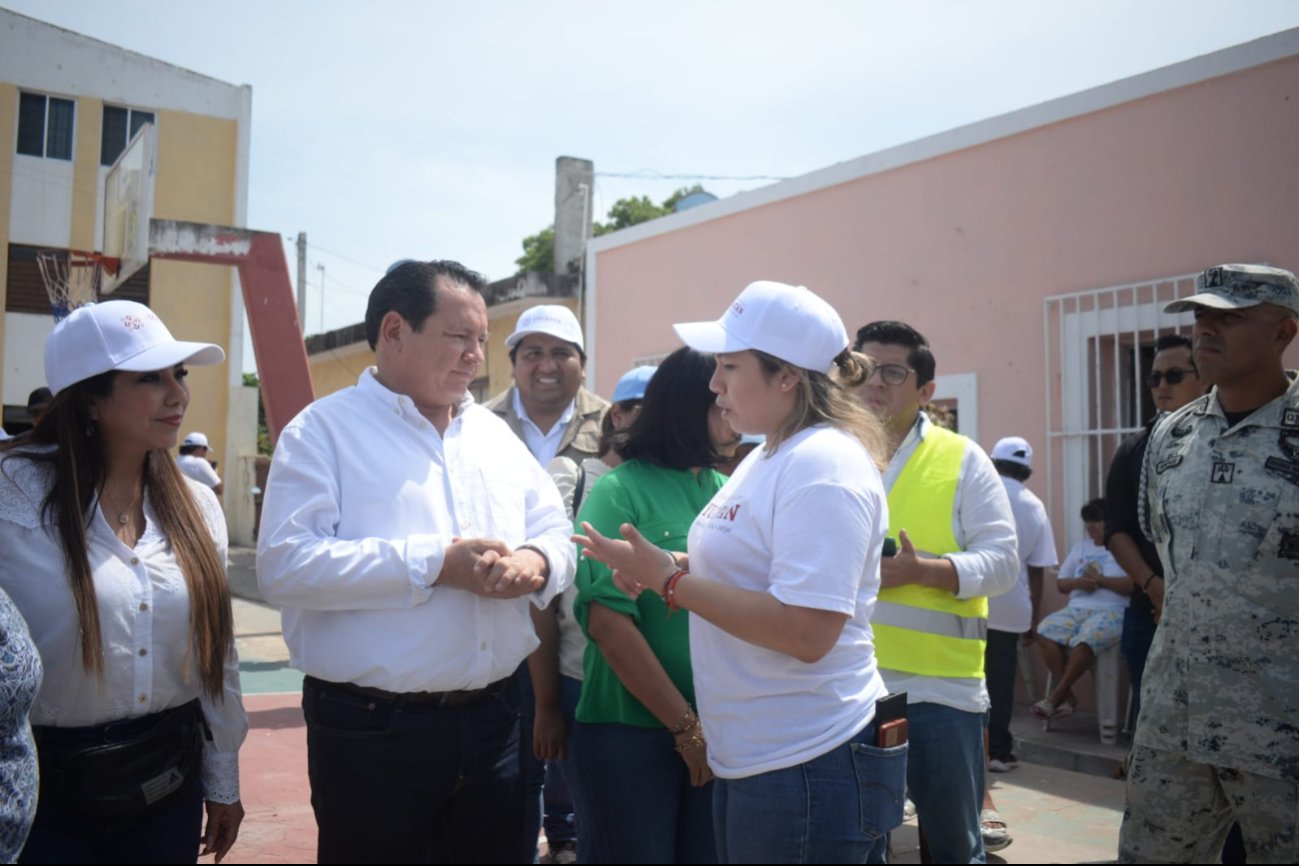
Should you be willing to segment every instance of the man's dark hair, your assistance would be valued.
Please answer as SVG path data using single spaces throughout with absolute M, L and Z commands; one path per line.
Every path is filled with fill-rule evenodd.
M 421 331 L 425 320 L 436 311 L 439 277 L 447 284 L 460 285 L 481 293 L 487 284 L 486 277 L 454 261 L 434 260 L 426 262 L 408 261 L 394 267 L 377 282 L 369 297 L 365 319 L 366 337 L 372 351 L 377 347 L 381 322 L 388 312 L 397 312 L 417 332 Z
M 1031 468 L 1021 463 L 1015 461 L 1000 459 L 993 460 L 994 466 L 1000 475 L 1008 477 L 1021 482 L 1025 481 L 1031 476 L 1032 472 Z
M 27 400 L 27 407 L 30 409 L 50 403 L 53 399 L 53 395 L 51 391 L 48 387 L 41 386 L 31 391 Z
M 1104 522 L 1104 502 L 1103 498 L 1096 498 L 1086 503 L 1081 510 L 1081 516 L 1084 522 Z
M 916 373 L 916 384 L 919 388 L 935 378 L 936 362 L 925 337 L 909 325 L 899 321 L 876 321 L 863 326 L 857 332 L 853 350 L 861 352 L 865 343 L 870 342 L 907 347 L 909 351 L 907 363 Z
M 181 445 L 179 448 L 179 454 L 183 456 L 193 454 L 201 448 L 206 446 L 194 445 Z
M 1191 365 L 1192 369 L 1196 369 L 1198 375 L 1198 369 L 1195 364 L 1193 350 L 1193 344 L 1190 338 L 1184 335 L 1175 333 L 1161 335 L 1155 342 L 1155 354 L 1170 349 L 1185 348 L 1191 356 Z
M 715 402 L 715 396 L 708 387 L 716 365 L 714 358 L 683 346 L 671 354 L 662 362 L 648 384 L 640 413 L 627 432 L 627 442 L 619 451 L 626 460 L 639 459 L 657 466 L 673 469 L 716 466 L 720 458 L 712 442 L 709 430 L 709 413 Z

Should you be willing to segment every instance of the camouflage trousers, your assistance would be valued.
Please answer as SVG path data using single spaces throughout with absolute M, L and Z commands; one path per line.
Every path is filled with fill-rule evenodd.
M 1190 761 L 1181 753 L 1134 746 L 1126 787 L 1125 809 L 1120 835 L 1118 863 L 1219 863 L 1223 844 L 1233 821 L 1241 824 L 1248 863 L 1294 863 L 1299 860 L 1296 823 L 1299 818 L 1299 783 Z

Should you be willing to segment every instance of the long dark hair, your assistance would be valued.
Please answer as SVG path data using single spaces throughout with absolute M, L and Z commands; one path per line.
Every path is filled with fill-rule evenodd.
M 640 413 L 627 432 L 627 442 L 618 449 L 625 460 L 638 459 L 664 468 L 683 469 L 715 466 L 720 460 L 709 431 L 709 413 L 715 402 L 715 396 L 708 387 L 716 365 L 714 358 L 683 346 L 671 354 L 661 363 L 648 384 Z
M 98 493 L 107 472 L 106 448 L 94 425 L 90 410 L 93 402 L 111 395 L 117 371 L 110 371 L 79 382 L 61 391 L 46 407 L 31 430 L 0 445 L 7 459 L 21 458 L 50 466 L 53 481 L 40 509 L 45 524 L 57 528 L 67 563 L 67 576 L 76 607 L 80 632 L 80 648 L 83 667 L 102 681 L 104 661 L 99 615 L 88 552 L 87 517 L 98 504 Z M 146 454 L 142 480 L 157 517 L 177 557 L 189 591 L 191 635 L 186 655 L 196 648 L 202 686 L 215 699 L 223 696 L 225 662 L 234 640 L 231 599 L 224 566 L 200 510 L 176 464 L 165 450 L 155 448 Z M 56 446 L 36 450 L 25 446 Z

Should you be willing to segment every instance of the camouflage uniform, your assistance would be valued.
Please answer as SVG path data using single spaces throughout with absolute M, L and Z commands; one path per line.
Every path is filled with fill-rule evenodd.
M 1142 526 L 1158 549 L 1166 577 L 1165 606 L 1146 669 L 1120 841 L 1119 862 L 1217 862 L 1231 821 L 1241 822 L 1250 862 L 1293 862 L 1299 859 L 1295 820 L 1299 812 L 1299 379 L 1283 394 L 1229 428 L 1216 389 L 1165 418 L 1150 435 L 1142 480 Z M 1299 286 L 1292 281 L 1285 297 L 1272 296 L 1280 288 L 1249 284 L 1245 278 L 1260 269 L 1226 266 L 1202 274 L 1196 288 L 1217 288 L 1219 296 L 1248 298 L 1261 291 L 1264 301 L 1299 310 Z

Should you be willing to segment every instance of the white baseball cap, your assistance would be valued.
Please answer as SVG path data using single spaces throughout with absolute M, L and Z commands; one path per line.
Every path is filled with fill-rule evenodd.
M 506 340 L 506 347 L 512 349 L 525 337 L 535 333 L 543 333 L 574 344 L 584 352 L 584 342 L 581 328 L 574 314 L 568 307 L 560 305 L 539 305 L 526 310 L 520 317 L 514 331 Z
M 1031 468 L 1031 464 L 1033 451 L 1031 446 L 1024 438 L 1015 436 L 1000 438 L 993 448 L 990 457 L 994 460 L 1003 460 L 1016 463 Z
M 196 446 L 205 448 L 209 447 L 208 439 L 204 433 L 195 431 L 189 434 L 185 437 L 181 443 L 182 447 L 187 447 Z
M 158 315 L 144 305 L 133 301 L 116 300 L 84 305 L 76 309 L 58 323 L 46 340 L 44 354 L 46 382 L 54 395 L 76 383 L 106 372 L 116 370 L 142 372 L 160 370 L 182 363 L 209 365 L 221 363 L 225 357 L 224 350 L 216 344 L 176 341 Z
M 698 352 L 717 353 L 754 349 L 764 352 L 802 369 L 830 373 L 835 367 L 834 360 L 850 345 L 842 318 L 827 302 L 806 288 L 769 281 L 757 281 L 747 286 L 718 321 L 675 324 L 674 329 L 681 340 Z

